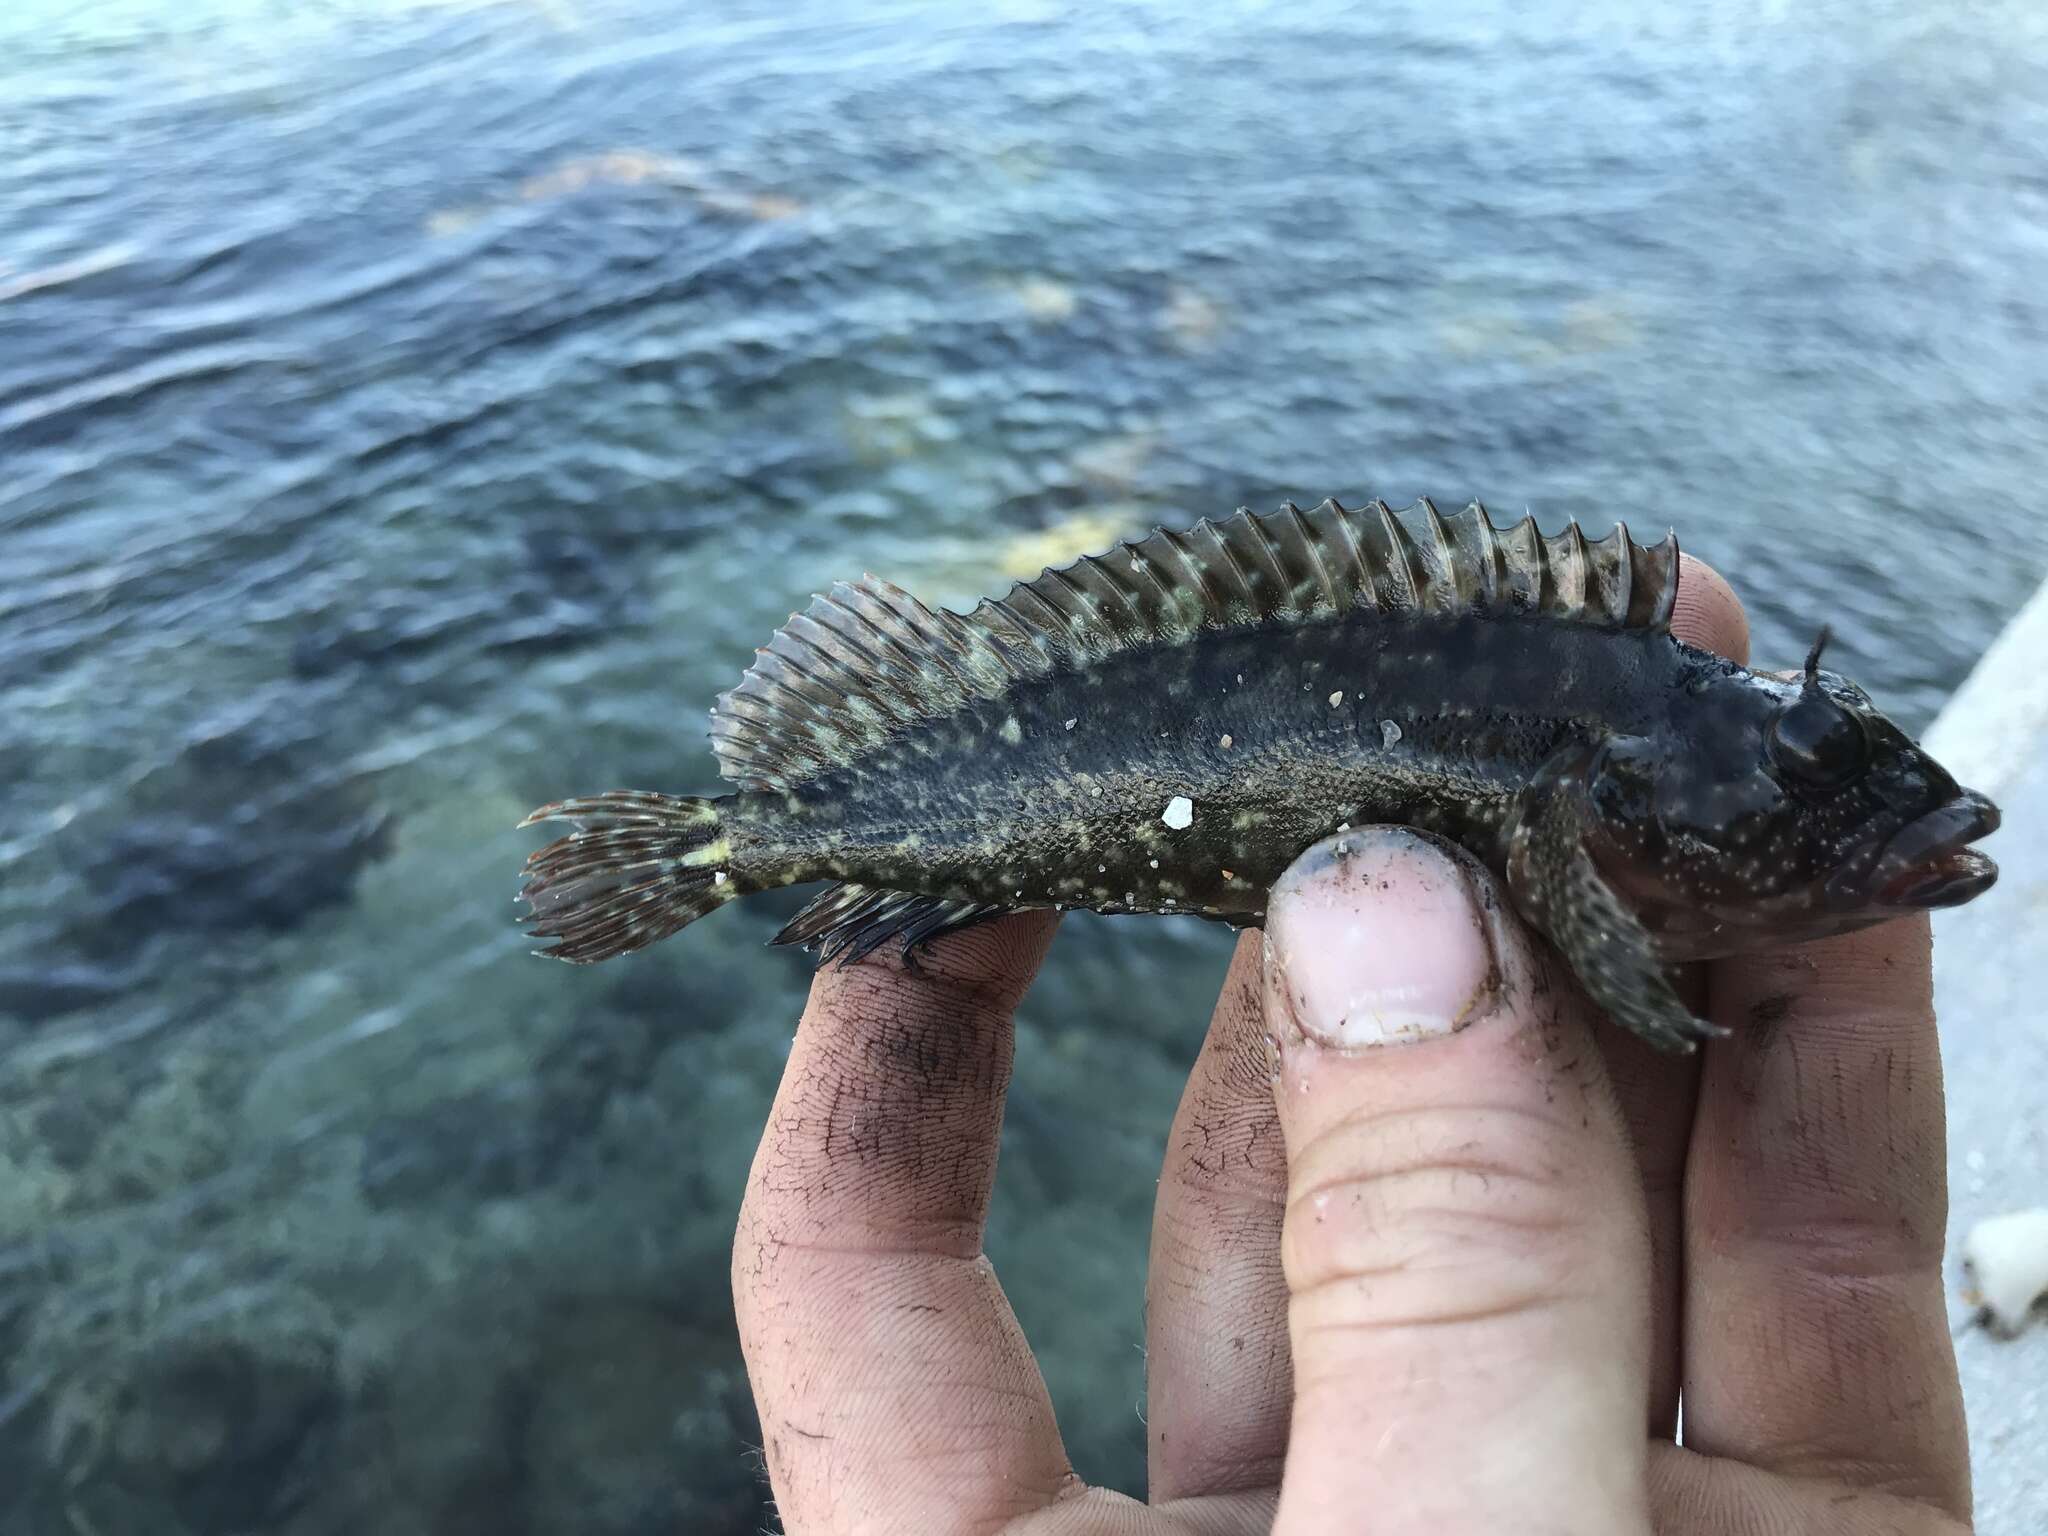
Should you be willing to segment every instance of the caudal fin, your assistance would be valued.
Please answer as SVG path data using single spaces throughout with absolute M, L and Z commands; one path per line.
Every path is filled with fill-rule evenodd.
M 520 823 L 521 828 L 552 819 L 574 822 L 578 829 L 530 855 L 522 894 L 535 922 L 528 934 L 559 941 L 537 953 L 573 963 L 591 963 L 640 949 L 673 933 L 741 893 L 729 869 L 732 850 L 717 801 L 635 791 L 616 791 L 542 806 Z

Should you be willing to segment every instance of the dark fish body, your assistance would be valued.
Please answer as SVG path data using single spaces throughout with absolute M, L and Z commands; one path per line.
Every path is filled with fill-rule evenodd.
M 1306 846 L 1349 825 L 1404 823 L 1460 844 L 1505 877 L 1517 907 L 1556 943 L 1597 1003 L 1657 1043 L 1681 1048 L 1708 1031 L 1669 991 L 1669 962 L 1846 930 L 1910 909 L 1969 899 L 1996 873 L 1967 843 L 1996 826 L 1995 808 L 1961 789 L 1852 687 L 1832 674 L 1764 675 L 1679 643 L 1667 629 L 1680 571 L 1675 544 L 1496 528 L 1477 505 L 1446 520 L 1425 502 L 1406 522 L 1378 502 L 1354 511 L 1332 503 L 1165 532 L 1039 578 L 964 615 L 937 612 L 877 580 L 837 587 L 783 629 L 712 717 L 722 768 L 741 788 L 718 802 L 619 792 L 543 809 L 584 827 L 533 856 L 526 895 L 560 958 L 593 961 L 645 945 L 736 895 L 805 881 L 838 881 L 777 936 L 847 960 L 1027 907 L 1193 914 L 1242 926 L 1261 921 L 1269 887 Z
M 1635 724 L 1647 699 L 1631 679 L 1684 664 L 1676 646 L 1582 632 L 1559 638 L 1518 619 L 1382 620 L 1356 612 L 1330 624 L 1266 626 L 1126 652 L 1028 683 L 808 783 L 794 809 L 780 795 L 740 796 L 730 817 L 743 879 L 751 830 L 774 880 L 844 879 L 1001 906 L 1062 905 L 1111 912 L 1187 912 L 1252 921 L 1263 915 L 1266 891 L 1305 846 L 1345 824 L 1401 822 L 1450 836 L 1499 866 L 1513 800 L 1538 767 L 1591 720 Z

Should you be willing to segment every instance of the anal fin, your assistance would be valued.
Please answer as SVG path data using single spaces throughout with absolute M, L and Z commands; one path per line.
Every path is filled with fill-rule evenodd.
M 775 944 L 798 944 L 816 951 L 818 966 L 854 964 L 892 940 L 898 941 L 907 960 L 916 947 L 944 934 L 1002 915 L 1004 908 L 905 892 L 874 889 L 849 882 L 832 885 L 806 906 L 772 939 Z

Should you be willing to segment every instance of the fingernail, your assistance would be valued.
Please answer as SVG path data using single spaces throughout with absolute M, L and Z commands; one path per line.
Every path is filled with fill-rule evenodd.
M 1324 840 L 1304 853 L 1274 887 L 1268 906 L 1264 971 L 1268 1022 L 1285 1040 L 1288 1032 L 1326 1047 L 1355 1050 L 1443 1037 L 1492 1012 L 1502 991 L 1498 925 L 1490 908 L 1497 905 L 1489 878 L 1463 854 L 1405 828 L 1370 827 Z

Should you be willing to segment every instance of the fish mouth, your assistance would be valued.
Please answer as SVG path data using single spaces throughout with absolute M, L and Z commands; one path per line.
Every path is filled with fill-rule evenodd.
M 2001 819 L 1999 809 L 1982 794 L 1967 792 L 1907 824 L 1890 839 L 1866 883 L 1878 905 L 1903 910 L 1923 910 L 1961 905 L 1988 890 L 1997 878 L 1997 866 L 1989 857 L 1967 845 L 1997 830 Z

